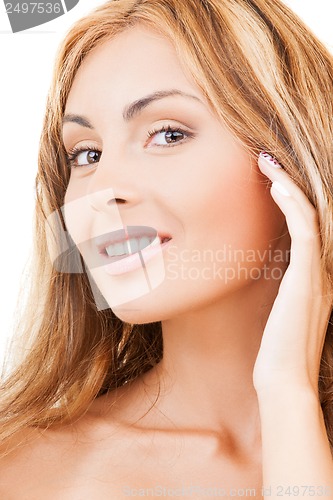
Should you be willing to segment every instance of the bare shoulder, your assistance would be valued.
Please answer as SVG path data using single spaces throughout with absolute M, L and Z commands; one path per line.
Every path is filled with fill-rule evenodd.
M 9 500 L 24 499 L 29 500 L 42 498 L 68 500 L 95 498 L 97 490 L 100 498 L 123 498 L 118 494 L 120 474 L 129 470 L 132 463 L 138 463 L 139 457 L 133 448 L 133 443 L 137 438 L 137 433 L 126 426 L 118 419 L 119 413 L 115 407 L 115 419 L 110 408 L 114 407 L 119 394 L 115 393 L 94 400 L 83 416 L 70 424 L 55 426 L 45 429 L 27 428 L 16 434 L 11 441 L 0 446 L 0 497 Z M 9 446 L 13 451 L 7 455 L 3 456 Z
M 43 435 L 41 430 L 34 428 L 26 428 L 15 434 L 10 440 L 0 445 L 0 498 L 5 498 L 9 500 L 13 500 L 26 493 L 22 488 L 23 484 L 32 485 L 33 482 L 38 480 L 38 468 L 43 462 L 42 458 L 43 454 L 42 449 Z
M 58 426 L 47 429 L 26 429 L 17 434 L 10 442 L 0 447 L 0 498 L 8 500 L 24 499 L 29 500 L 42 498 L 71 500 L 93 498 L 88 492 L 93 489 L 98 490 L 98 477 L 106 477 L 110 480 L 104 497 L 105 484 L 98 498 L 106 498 L 112 491 L 112 476 L 109 472 L 116 468 L 118 459 L 123 456 L 122 463 L 126 456 L 126 444 L 128 435 L 121 426 L 112 423 L 110 419 L 106 422 L 99 416 L 99 412 L 93 404 L 92 409 L 76 422 L 69 425 Z M 4 456 L 9 444 L 12 451 Z M 103 470 L 103 463 L 108 465 L 108 471 Z

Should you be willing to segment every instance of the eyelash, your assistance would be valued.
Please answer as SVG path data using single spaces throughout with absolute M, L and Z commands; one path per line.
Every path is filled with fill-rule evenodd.
M 84 146 L 80 146 L 82 147 L 74 147 L 67 152 L 66 158 L 68 167 L 76 168 L 84 166 L 82 165 L 75 165 L 75 161 L 80 153 L 87 151 L 87 152 L 91 152 L 101 153 L 101 152 L 98 148 L 94 146 L 90 147 Z
M 147 134 L 147 139 L 149 139 L 155 135 L 159 133 L 167 132 L 176 133 L 180 133 L 187 137 L 186 138 L 169 145 L 157 145 L 157 147 L 166 147 L 168 148 L 176 146 L 183 143 L 188 139 L 194 138 L 194 133 L 185 130 L 180 127 L 163 126 L 162 128 L 149 130 Z M 83 146 L 81 147 L 74 147 L 67 152 L 66 159 L 68 167 L 72 168 L 76 168 L 85 166 L 89 164 L 83 165 L 75 165 L 75 161 L 80 153 L 85 152 L 91 152 L 102 153 L 97 147 L 93 146 L 91 147 Z M 90 165 L 95 165 L 93 163 Z
M 154 129 L 148 132 L 147 137 L 148 139 L 152 137 L 156 134 L 165 132 L 178 133 L 176 132 L 181 133 L 186 136 L 187 136 L 187 139 L 195 137 L 194 136 L 194 134 L 188 131 L 186 131 L 180 127 L 173 127 L 169 125 L 168 127 L 162 126 L 164 127 L 158 129 Z M 172 147 L 180 143 L 184 143 L 184 139 L 173 144 L 169 144 L 168 146 L 164 145 L 160 145 L 157 147 Z

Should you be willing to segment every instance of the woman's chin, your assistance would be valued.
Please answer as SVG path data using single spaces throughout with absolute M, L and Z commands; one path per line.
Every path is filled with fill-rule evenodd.
M 131 306 L 128 304 L 125 304 L 114 307 L 111 308 L 116 317 L 122 321 L 131 324 L 144 324 L 156 322 L 160 321 L 160 317 L 157 317 L 156 312 L 149 309 L 140 308 L 136 308 L 135 305 Z

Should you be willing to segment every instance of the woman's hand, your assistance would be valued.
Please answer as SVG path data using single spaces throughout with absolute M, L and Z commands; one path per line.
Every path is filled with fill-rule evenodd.
M 325 291 L 326 277 L 321 274 L 321 241 L 316 210 L 304 194 L 281 167 L 266 153 L 260 155 L 258 163 L 261 171 L 272 181 L 271 194 L 285 216 L 291 239 L 291 254 L 290 263 L 281 282 L 280 287 L 264 331 L 253 374 L 253 383 L 258 394 L 264 393 L 273 389 L 312 388 L 317 395 L 320 361 L 329 317 L 332 307 L 332 296 Z
M 289 265 L 282 280 L 264 331 L 258 355 L 254 366 L 253 379 L 258 398 L 261 424 L 263 474 L 263 499 L 278 500 L 281 496 L 290 496 L 291 491 L 307 488 L 305 495 L 324 495 L 328 499 L 333 500 L 333 461 L 318 394 L 318 382 L 321 357 L 329 317 L 332 305 L 332 297 L 326 293 L 326 278 L 321 272 L 321 242 L 316 211 L 303 192 L 299 189 L 282 168 L 277 168 L 260 157 L 259 168 L 273 183 L 271 190 L 272 197 L 285 215 L 291 239 L 291 256 Z

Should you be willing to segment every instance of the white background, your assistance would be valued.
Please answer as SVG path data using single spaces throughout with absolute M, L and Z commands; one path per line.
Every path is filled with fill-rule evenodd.
M 77 19 L 99 5 L 103 4 L 105 0 L 81 0 L 74 9 L 62 17 L 41 26 L 20 33 L 12 34 L 2 0 L 0 0 L 0 50 L 1 58 L 0 75 L 0 107 L 1 111 L 0 128 L 1 149 L 0 154 L 0 173 L 1 185 L 0 196 L 1 236 L 0 255 L 1 261 L 0 296 L 0 364 L 2 359 L 7 340 L 10 336 L 19 286 L 19 282 L 31 250 L 31 240 L 34 197 L 34 182 L 37 166 L 37 151 L 46 97 L 50 81 L 55 52 L 60 41 L 72 23 Z M 284 0 L 308 25 L 333 52 L 333 0 Z

